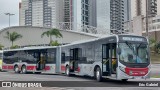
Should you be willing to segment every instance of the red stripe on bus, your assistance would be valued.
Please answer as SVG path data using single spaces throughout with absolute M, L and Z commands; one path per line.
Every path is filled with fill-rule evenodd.
M 36 66 L 27 66 L 27 70 L 36 70 Z
M 147 74 L 148 72 L 148 68 L 132 68 L 126 67 L 125 70 L 128 75 L 133 76 L 143 76 Z
M 80 67 L 78 67 L 77 71 L 80 72 Z
M 14 69 L 14 66 L 8 66 L 8 69 Z
M 4 65 L 3 64 L 2 69 L 14 69 L 14 66 L 12 65 Z
M 66 67 L 62 65 L 61 68 L 62 71 L 65 71 L 66 69 Z M 80 72 L 80 67 L 78 67 L 77 71 Z M 72 69 L 72 68 L 73 67 L 69 68 Z
M 2 69 L 8 69 L 7 66 L 2 66 Z
M 45 70 L 50 70 L 50 66 L 45 66 Z
M 65 71 L 66 67 L 62 65 L 61 68 L 62 71 Z

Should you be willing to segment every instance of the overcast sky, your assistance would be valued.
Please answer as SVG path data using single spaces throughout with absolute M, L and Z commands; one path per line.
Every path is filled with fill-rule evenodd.
M 19 24 L 19 2 L 22 0 L 0 0 L 0 30 L 3 28 L 10 26 L 9 25 L 9 16 L 8 16 L 3 13 L 9 13 L 7 12 L 15 14 L 15 15 L 10 17 L 12 18 L 10 20 L 11 20 L 10 25 L 13 26 L 18 26 Z

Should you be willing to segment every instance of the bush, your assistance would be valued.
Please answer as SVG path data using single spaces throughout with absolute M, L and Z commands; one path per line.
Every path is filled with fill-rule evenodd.
M 49 44 L 52 46 L 59 46 L 60 45 L 57 40 L 55 41 L 53 41 Z
M 160 42 L 156 44 L 156 52 L 159 53 L 160 53 Z
M 14 45 L 9 48 L 14 49 L 19 48 L 19 46 L 18 45 Z
M 0 50 L 2 50 L 4 46 L 0 44 Z

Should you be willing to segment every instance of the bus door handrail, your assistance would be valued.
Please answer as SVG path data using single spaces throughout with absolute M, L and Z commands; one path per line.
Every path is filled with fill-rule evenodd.
M 39 60 L 37 64 L 41 63 L 40 62 L 40 60 Z

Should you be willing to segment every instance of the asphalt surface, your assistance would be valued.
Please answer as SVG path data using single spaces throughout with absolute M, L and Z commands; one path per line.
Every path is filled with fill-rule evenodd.
M 145 83 L 143 84 L 150 83 L 152 82 L 150 81 L 156 81 L 156 83 L 159 82 L 159 86 L 160 86 L 160 79 L 155 79 L 141 80 L 135 79 L 137 80 L 130 80 L 127 82 L 122 82 L 118 80 L 114 80 L 106 79 L 102 82 L 98 82 L 96 81 L 92 78 L 88 77 L 84 77 L 76 76 L 68 77 L 64 75 L 48 74 L 17 74 L 13 72 L 0 72 L 0 82 L 13 81 L 26 81 L 24 82 L 30 81 L 35 82 L 39 81 L 40 82 L 46 81 L 48 82 L 44 82 L 49 84 L 55 85 L 54 87 L 50 87 L 26 88 L 0 88 L 0 90 L 23 90 L 21 89 L 30 90 L 36 90 L 34 89 L 43 90 L 136 90 L 134 89 L 141 90 L 160 90 L 160 87 L 143 87 L 139 87 L 139 83 Z M 160 64 L 155 64 L 150 67 L 152 67 L 151 72 L 151 77 L 159 75 L 160 77 Z M 59 85 L 62 83 L 63 84 L 61 88 L 61 86 L 55 86 L 57 85 L 55 84 L 59 83 Z M 50 82 L 50 81 L 54 81 L 55 82 Z M 66 88 L 65 86 L 66 84 Z M 78 86 L 79 85 L 81 86 Z
M 160 77 L 160 64 L 151 64 L 151 77 L 158 76 Z

